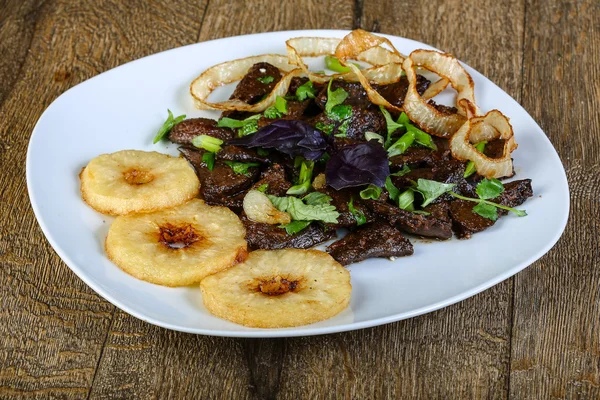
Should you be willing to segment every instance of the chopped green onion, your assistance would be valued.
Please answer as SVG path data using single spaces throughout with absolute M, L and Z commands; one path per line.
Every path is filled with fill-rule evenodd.
M 298 184 L 294 186 L 287 190 L 286 194 L 293 195 L 300 195 L 304 194 L 310 190 L 311 186 L 311 180 L 314 167 L 314 162 L 310 161 L 302 161 L 301 168 L 299 176 Z
M 297 220 L 299 221 L 293 221 L 283 226 L 285 228 L 286 232 L 288 235 L 292 235 L 299 232 L 303 230 L 310 225 L 312 221 L 303 221 Z
M 276 96 L 275 107 L 281 114 L 287 114 L 288 110 L 287 105 L 287 100 L 284 98 L 280 96 Z
M 474 162 L 470 160 L 467 164 L 463 177 L 466 178 L 472 175 L 476 172 L 476 167 Z M 477 151 L 481 153 L 483 152 L 487 143 L 486 141 L 483 141 L 478 143 L 474 146 Z
M 175 125 L 183 121 L 186 117 L 186 115 L 181 115 L 173 119 L 173 113 L 168 109 L 168 115 L 167 119 L 159 130 L 155 136 L 153 140 L 153 144 L 155 144 L 168 134 Z
M 235 174 L 242 175 L 247 175 L 248 173 L 249 168 L 253 167 L 257 167 L 261 165 L 258 163 L 246 163 L 234 161 L 224 160 L 223 162 L 229 166 L 231 167 Z
M 389 194 L 390 199 L 394 200 L 392 201 L 397 201 L 399 196 L 400 196 L 400 192 L 398 188 L 394 185 L 389 176 L 388 176 L 385 183 L 385 187 Z
M 348 204 L 348 208 L 349 210 L 352 214 L 356 221 L 358 226 L 362 225 L 366 223 L 366 218 L 363 212 L 359 210 L 356 209 L 353 204 L 353 197 L 351 197 L 351 199 L 349 203 Z
M 257 114 L 247 118 L 243 120 L 238 120 L 230 118 L 225 117 L 220 119 L 217 124 L 217 127 L 223 127 L 230 128 L 234 129 L 241 128 L 261 118 L 262 116 L 261 114 Z
M 373 132 L 372 132 L 369 131 L 365 132 L 365 140 L 369 141 L 372 140 L 376 140 L 382 144 L 383 145 L 384 144 L 384 140 L 383 136 Z
M 371 199 L 375 200 L 379 199 L 382 190 L 381 188 L 374 185 L 370 184 L 367 188 L 362 190 L 360 193 L 360 197 L 363 199 Z
M 209 152 L 205 152 L 202 156 L 202 162 L 204 162 L 209 170 L 211 171 L 214 169 L 215 157 L 215 153 Z
M 325 59 L 325 64 L 327 69 L 337 72 L 342 73 L 350 72 L 352 68 L 344 66 L 343 66 L 337 58 L 332 56 L 326 56 Z M 360 68 L 360 64 L 352 63 L 356 66 Z
M 388 156 L 391 157 L 404 153 L 413 143 L 415 139 L 415 135 L 413 131 L 408 131 L 397 140 L 393 145 L 388 148 Z
M 413 189 L 409 188 L 400 194 L 398 198 L 398 205 L 401 209 L 409 211 L 414 211 L 414 193 Z
M 205 135 L 198 135 L 192 139 L 192 143 L 195 147 L 203 149 L 210 152 L 215 153 L 221 150 L 221 144 L 223 144 L 223 140 L 211 136 Z

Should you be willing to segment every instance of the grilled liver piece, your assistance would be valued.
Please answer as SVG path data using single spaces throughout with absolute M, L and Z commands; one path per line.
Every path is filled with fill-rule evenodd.
M 346 265 L 361 261 L 369 258 L 382 257 L 399 257 L 413 254 L 413 245 L 400 232 L 392 227 L 386 221 L 378 221 L 359 228 L 355 231 L 348 234 L 343 238 L 333 243 L 327 248 L 327 252 L 337 261 L 342 265 Z
M 204 118 L 193 118 L 191 119 L 187 119 L 175 125 L 170 132 L 168 137 L 171 142 L 179 144 L 191 146 L 193 138 L 199 135 L 206 135 L 220 139 L 226 142 L 234 137 L 234 131 L 229 128 L 225 128 L 217 127 L 217 121 L 215 120 Z

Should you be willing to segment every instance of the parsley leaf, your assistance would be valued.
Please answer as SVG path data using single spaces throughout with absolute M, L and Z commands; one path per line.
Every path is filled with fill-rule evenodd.
M 214 169 L 215 157 L 215 153 L 209 152 L 205 152 L 202 156 L 202 162 L 204 162 L 209 170 L 211 171 Z
M 317 90 L 313 87 L 313 83 L 310 80 L 298 87 L 295 94 L 298 101 L 303 101 L 307 99 L 308 98 L 315 99 Z
M 168 109 L 168 115 L 167 119 L 159 130 L 155 136 L 153 140 L 153 144 L 155 144 L 168 134 L 173 127 L 180 122 L 182 122 L 186 117 L 186 115 L 181 115 L 173 119 L 173 113 Z
M 346 119 L 337 129 L 338 133 L 333 136 L 338 137 L 347 137 L 347 131 L 350 125 L 351 121 L 351 119 Z
M 493 178 L 489 180 L 488 179 L 484 179 L 477 185 L 476 190 L 477 195 L 482 199 L 486 200 L 495 198 L 499 196 L 500 194 L 504 192 L 504 187 L 502 183 L 497 179 Z
M 253 167 L 257 167 L 261 165 L 260 164 L 255 162 L 251 163 L 247 163 L 239 162 L 235 161 L 223 160 L 224 163 L 231 167 L 235 174 L 240 175 L 247 175 L 248 173 L 249 168 Z
M 351 197 L 351 199 L 349 203 L 348 204 L 348 208 L 350 212 L 351 212 L 357 223 L 357 226 L 360 226 L 366 223 L 366 218 L 363 212 L 359 210 L 356 209 L 353 204 L 353 197 Z
M 310 205 L 306 204 L 300 199 L 296 197 L 280 197 L 269 195 L 267 195 L 275 207 L 281 211 L 289 213 L 293 220 L 307 221 L 318 220 L 327 223 L 337 223 L 339 215 L 334 205 L 324 204 Z
M 288 235 L 292 235 L 299 232 L 303 230 L 310 225 L 312 221 L 293 221 L 283 226 L 285 228 L 286 232 Z
M 328 204 L 332 201 L 331 197 L 323 193 L 319 192 L 312 192 L 303 197 L 303 201 L 308 205 Z
M 260 185 L 257 189 L 259 191 L 265 193 L 268 188 L 269 184 L 268 183 L 264 183 Z
M 367 188 L 362 190 L 360 193 L 360 197 L 363 199 L 371 199 L 376 200 L 380 197 L 382 189 L 372 184 L 370 184 Z
M 496 221 L 498 217 L 497 208 L 489 204 L 481 202 L 473 207 L 472 211 L 477 214 L 485 218 L 489 219 L 493 221 Z
M 195 147 L 203 149 L 210 152 L 215 153 L 221 150 L 221 144 L 223 144 L 223 140 L 211 136 L 205 135 L 198 135 L 192 139 L 192 143 Z
M 406 129 L 407 133 L 411 133 L 414 138 L 410 145 L 414 142 L 437 151 L 437 147 L 433 141 L 432 137 L 430 135 L 413 125 L 405 112 L 401 113 L 397 121 L 394 121 L 389 112 L 382 106 L 379 107 L 384 116 L 386 123 L 388 135 L 384 146 L 388 149 L 391 145 L 391 135 L 398 129 L 402 128 Z
M 263 114 L 266 117 L 264 118 L 273 119 L 280 118 L 282 115 L 276 108 L 275 106 L 271 106 L 267 108 L 266 108 Z
M 331 87 L 333 80 L 332 78 L 329 82 L 327 90 L 327 100 L 325 108 L 326 113 L 329 114 L 335 106 L 340 105 L 344 102 L 349 95 L 342 87 L 338 88 L 332 92 Z
M 419 178 L 417 182 L 416 190 L 422 194 L 424 199 L 421 207 L 425 207 L 436 199 L 443 194 L 451 191 L 456 184 L 451 184 L 443 183 L 425 179 Z
M 258 81 L 264 84 L 269 84 L 273 82 L 274 81 L 274 77 L 272 76 L 262 76 L 257 78 Z

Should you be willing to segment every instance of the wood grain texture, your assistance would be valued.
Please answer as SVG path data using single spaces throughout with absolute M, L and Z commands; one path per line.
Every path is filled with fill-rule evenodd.
M 0 397 L 270 399 L 333 398 L 600 398 L 600 226 L 597 188 L 600 184 L 599 44 L 600 9 L 597 1 L 474 0 L 392 1 L 334 0 L 297 2 L 258 0 L 232 3 L 222 0 L 171 2 L 166 0 L 140 1 L 0 1 L 0 150 L 0 335 Z M 328 28 L 350 29 L 357 27 L 412 38 L 449 51 L 490 78 L 524 105 L 547 133 L 566 165 L 572 192 L 571 219 L 564 237 L 548 255 L 514 278 L 461 303 L 424 316 L 376 328 L 328 336 L 267 340 L 251 340 L 205 337 L 172 332 L 145 323 L 117 310 L 90 290 L 58 258 L 42 236 L 28 204 L 24 174 L 25 153 L 30 132 L 44 109 L 64 90 L 103 71 L 139 57 L 200 40 L 274 30 Z
M 54 1 L 41 4 L 13 1 L 0 10 L 15 10 L 11 15 L 2 15 L 0 37 L 11 37 L 10 41 L 1 41 L 11 60 L 0 62 L 0 74 L 4 79 L 0 93 L 5 96 L 0 109 L 0 213 L 2 220 L 0 227 L 0 355 L 0 396 L 83 398 L 88 395 L 115 308 L 95 294 L 67 268 L 51 249 L 36 223 L 28 201 L 25 182 L 25 157 L 29 136 L 38 118 L 51 101 L 70 87 L 101 72 L 138 57 L 194 41 L 200 26 L 197 21 L 205 8 L 195 2 L 185 7 L 187 21 L 175 18 L 183 5 L 176 11 L 161 4 L 139 3 Z
M 549 254 L 516 276 L 510 391 L 513 397 L 522 399 L 545 398 L 561 399 L 565 398 L 600 399 L 600 228 L 598 190 L 600 186 L 600 66 L 600 2 L 590 1 L 556 1 L 550 6 L 544 1 L 527 1 L 522 104 L 540 124 L 560 154 L 567 172 L 571 194 L 570 221 L 562 238 Z

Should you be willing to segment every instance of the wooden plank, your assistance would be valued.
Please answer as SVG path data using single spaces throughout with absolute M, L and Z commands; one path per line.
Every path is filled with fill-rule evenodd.
M 28 10 L 15 7 L 16 1 L 1 8 L 2 18 L 1 37 L 14 36 L 9 43 L 1 42 L 12 60 L 6 64 L 0 62 L 0 74 L 17 83 L 2 84 L 4 100 L 0 109 L 0 214 L 3 220 L 0 226 L 0 299 L 0 396 L 81 398 L 88 394 L 115 308 L 95 294 L 66 267 L 54 253 L 40 231 L 28 203 L 25 181 L 25 157 L 29 136 L 38 118 L 51 101 L 68 88 L 103 71 L 147 54 L 195 41 L 204 7 L 191 1 L 187 5 L 181 4 L 175 9 L 160 2 L 123 3 L 118 1 L 76 2 L 65 0 L 45 3 L 40 9 L 33 2 Z
M 92 397 L 157 398 L 250 398 L 269 399 L 277 397 L 287 398 L 287 393 L 280 392 L 280 379 L 285 353 L 286 339 L 264 340 L 227 339 L 188 335 L 152 327 L 127 315 L 119 313 L 111 329 L 92 392 Z M 224 37 L 258 32 L 321 27 L 351 29 L 354 15 L 354 2 L 350 0 L 341 1 L 303 2 L 300 8 L 298 2 L 287 0 L 275 3 L 266 1 L 244 2 L 232 7 L 230 1 L 209 1 L 198 40 L 207 40 Z M 333 21 L 330 17 L 332 12 L 337 14 Z
M 524 63 L 523 105 L 540 124 L 556 148 L 565 166 L 570 184 L 571 200 L 570 221 L 562 238 L 549 254 L 517 276 L 515 283 L 514 319 L 510 389 L 511 397 L 519 399 L 548 398 L 565 398 L 598 399 L 600 395 L 600 228 L 598 216 L 600 212 L 597 189 L 600 185 L 600 83 L 600 4 L 596 1 L 557 1 L 550 5 L 544 1 L 528 0 L 526 7 L 526 25 Z

